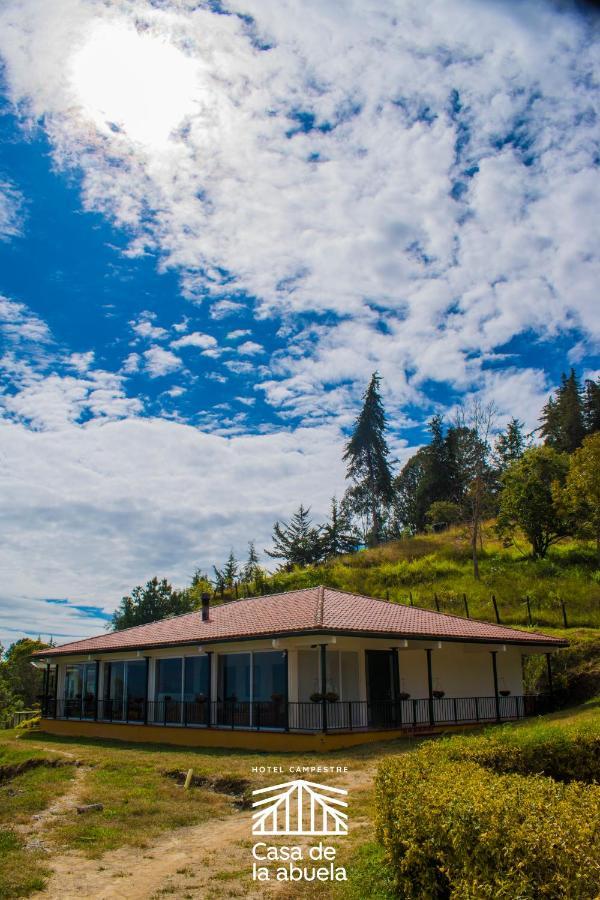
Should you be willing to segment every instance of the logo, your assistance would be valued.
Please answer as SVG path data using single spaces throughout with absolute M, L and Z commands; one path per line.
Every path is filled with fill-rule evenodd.
M 339 835 L 348 833 L 348 815 L 342 810 L 349 805 L 341 798 L 347 796 L 348 791 L 342 789 L 300 779 L 253 791 L 253 796 L 264 795 L 252 804 L 257 810 L 253 815 L 252 834 L 257 835 Z

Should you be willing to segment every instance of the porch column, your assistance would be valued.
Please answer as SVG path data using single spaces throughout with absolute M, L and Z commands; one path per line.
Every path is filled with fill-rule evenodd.
M 148 714 L 149 692 L 150 664 L 150 659 L 147 655 L 145 658 L 145 676 L 144 699 L 144 707 L 143 724 L 146 725 L 148 724 Z
M 50 669 L 50 665 L 47 661 L 43 678 L 42 711 L 42 715 L 47 716 L 48 695 L 49 673 Z
M 99 693 L 100 685 L 99 681 L 100 671 L 100 661 L 98 658 L 95 662 L 95 687 L 94 710 L 94 721 L 98 721 L 99 697 Z
M 327 702 L 324 695 L 327 693 L 327 644 L 320 644 L 320 651 L 321 674 L 322 714 L 322 731 L 327 733 Z
M 551 710 L 554 706 L 554 700 L 553 681 L 552 677 L 551 654 L 546 652 L 547 675 L 548 681 L 548 689 L 550 700 L 550 704 Z
M 492 662 L 492 666 L 494 691 L 496 719 L 499 723 L 500 720 L 500 709 L 498 687 L 497 662 L 497 651 L 490 651 Z
M 433 686 L 432 663 L 432 649 L 426 649 L 428 684 L 428 694 L 429 722 L 432 727 L 435 723 L 433 698 Z
M 402 711 L 401 702 L 399 698 L 400 690 L 399 657 L 399 652 L 397 649 L 392 651 L 393 684 L 394 714 L 394 724 L 402 724 Z
M 288 649 L 283 649 L 284 659 L 284 681 L 285 685 L 284 706 L 284 730 L 289 732 L 289 666 Z
M 208 673 L 207 696 L 208 700 L 206 722 L 207 727 L 211 727 L 212 723 L 212 710 L 213 706 L 212 699 L 213 677 L 213 651 L 207 651 L 208 663 Z

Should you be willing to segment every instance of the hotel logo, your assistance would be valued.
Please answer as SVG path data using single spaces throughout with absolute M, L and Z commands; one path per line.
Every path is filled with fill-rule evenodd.
M 348 792 L 342 789 L 300 779 L 253 791 L 253 795 L 261 797 L 253 802 L 253 806 L 257 811 L 253 813 L 253 826 L 252 831 L 254 835 L 342 835 L 348 833 L 348 815 L 342 810 L 349 805 L 343 798 Z

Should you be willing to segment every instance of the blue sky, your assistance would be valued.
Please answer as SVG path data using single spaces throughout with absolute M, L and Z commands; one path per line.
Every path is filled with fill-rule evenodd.
M 598 251 L 598 19 L 592 11 L 562 3 L 458 0 L 426 5 L 411 1 L 244 0 L 226 3 L 130 0 L 8 0 L 0 13 L 1 94 L 0 117 L 0 331 L 3 392 L 0 397 L 1 517 L 6 540 L 0 551 L 0 641 L 38 632 L 61 640 L 96 632 L 126 590 L 157 573 L 183 586 L 196 568 L 222 561 L 232 547 L 242 557 L 250 538 L 267 547 L 272 523 L 304 501 L 322 518 L 332 492 L 343 492 L 342 447 L 372 370 L 382 372 L 394 456 L 399 464 L 421 443 L 428 418 L 475 397 L 497 404 L 499 425 L 514 413 L 534 429 L 541 406 L 567 364 L 589 377 L 598 373 L 600 255 Z

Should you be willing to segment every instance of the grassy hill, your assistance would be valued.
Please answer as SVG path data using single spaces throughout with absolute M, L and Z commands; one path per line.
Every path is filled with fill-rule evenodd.
M 377 548 L 338 558 L 320 565 L 272 575 L 267 582 L 269 592 L 275 592 L 320 584 L 423 607 L 464 616 L 468 605 L 469 617 L 493 621 L 497 618 L 491 596 L 495 596 L 501 623 L 515 626 L 564 628 L 563 603 L 569 627 L 600 628 L 600 574 L 593 544 L 567 539 L 551 549 L 546 560 L 534 560 L 527 556 L 527 545 L 523 541 L 523 553 L 513 547 L 505 549 L 495 535 L 492 521 L 486 525 L 480 561 L 481 581 L 473 578 L 468 535 L 464 529 L 454 528 L 438 534 L 422 535 L 390 542 Z M 525 597 L 529 597 L 530 620 Z

